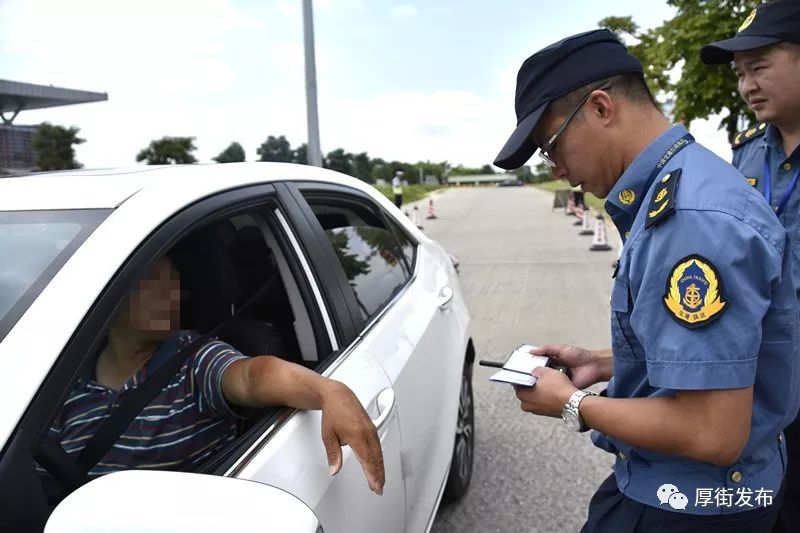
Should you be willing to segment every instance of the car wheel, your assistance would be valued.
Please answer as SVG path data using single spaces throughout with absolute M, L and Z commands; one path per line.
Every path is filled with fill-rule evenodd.
M 463 371 L 456 430 L 454 446 L 450 469 L 443 496 L 443 503 L 454 503 L 463 497 L 467 492 L 471 479 L 473 467 L 475 435 L 474 410 L 474 404 L 472 382 L 472 364 L 466 364 Z

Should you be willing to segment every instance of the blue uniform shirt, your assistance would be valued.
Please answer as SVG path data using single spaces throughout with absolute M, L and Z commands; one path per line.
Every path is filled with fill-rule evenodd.
M 784 151 L 780 134 L 775 126 L 765 124 L 756 127 L 752 140 L 746 140 L 741 144 L 735 143 L 733 155 L 733 165 L 745 175 L 749 183 L 763 195 L 765 185 L 764 166 L 767 149 L 769 147 L 769 164 L 772 180 L 772 207 L 777 208 L 781 199 L 789 187 L 793 175 L 800 166 L 800 147 L 787 157 Z M 800 289 L 800 182 L 791 195 L 785 208 L 779 216 L 780 221 L 788 230 L 792 243 L 793 274 L 796 288 Z M 744 139 L 745 132 L 736 138 Z
M 786 467 L 786 452 L 781 431 L 794 419 L 800 400 L 798 377 L 800 372 L 800 318 L 793 284 L 787 233 L 760 194 L 731 166 L 697 143 L 690 143 L 664 163 L 664 154 L 688 133 L 683 126 L 673 126 L 638 155 L 609 194 L 606 207 L 621 235 L 630 232 L 623 249 L 611 296 L 613 375 L 606 394 L 617 399 L 669 396 L 680 390 L 707 390 L 755 387 L 751 434 L 741 457 L 729 468 L 638 448 L 595 431 L 592 437 L 596 445 L 617 455 L 614 469 L 620 491 L 638 502 L 672 511 L 708 515 L 752 510 L 779 491 Z M 668 483 L 686 497 L 686 509 L 678 509 L 660 499 L 659 489 Z

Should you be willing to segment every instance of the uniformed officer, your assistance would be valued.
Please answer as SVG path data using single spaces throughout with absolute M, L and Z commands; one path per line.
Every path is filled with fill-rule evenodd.
M 397 208 L 401 208 L 403 201 L 403 187 L 402 180 L 404 173 L 398 170 L 396 174 L 392 180 L 392 186 L 394 197 L 394 201 Z
M 792 243 L 793 270 L 796 288 L 800 289 L 800 191 L 797 186 L 800 170 L 800 46 L 800 1 L 778 1 L 761 5 L 746 16 L 735 37 L 705 46 L 701 51 L 701 57 L 706 64 L 734 64 L 740 94 L 759 122 L 736 135 L 733 144 L 733 164 L 744 174 L 749 184 L 766 198 L 789 233 Z M 796 421 L 785 430 L 789 460 L 785 490 L 785 503 L 780 512 L 777 531 L 800 532 L 800 450 L 800 422 Z
M 535 370 L 536 386 L 516 389 L 523 411 L 563 418 L 570 430 L 594 429 L 594 444 L 616 455 L 613 474 L 601 485 L 591 502 L 584 532 L 669 531 L 769 531 L 775 520 L 786 462 L 782 431 L 798 412 L 800 365 L 800 318 L 791 275 L 791 255 L 787 233 L 761 196 L 738 171 L 697 143 L 683 126 L 671 126 L 655 104 L 643 80 L 642 66 L 608 30 L 597 30 L 565 38 L 525 60 L 517 76 L 516 111 L 519 124 L 494 163 L 508 169 L 522 166 L 538 147 L 555 176 L 607 200 L 606 207 L 625 242 L 611 296 L 612 350 L 594 352 L 574 347 L 546 346 L 537 351 L 572 369 L 572 379 L 548 367 Z M 603 396 L 582 389 L 602 381 L 610 381 Z

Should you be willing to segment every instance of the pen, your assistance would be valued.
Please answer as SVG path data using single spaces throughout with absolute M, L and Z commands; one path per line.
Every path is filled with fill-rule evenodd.
M 479 363 L 480 366 L 492 367 L 499 368 L 503 368 L 504 364 L 504 363 L 497 362 L 484 360 L 480 360 Z

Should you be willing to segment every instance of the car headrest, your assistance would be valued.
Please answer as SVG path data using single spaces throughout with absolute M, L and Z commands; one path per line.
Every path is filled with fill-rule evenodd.
M 233 240 L 235 231 L 229 222 L 225 221 L 198 230 L 181 241 L 169 254 L 180 273 L 182 296 L 181 324 L 183 328 L 204 331 L 212 328 L 231 314 L 232 305 L 242 296 L 242 290 L 238 283 L 239 278 L 229 251 L 229 246 Z
M 276 268 L 273 254 L 268 246 L 260 229 L 253 226 L 248 226 L 237 231 L 230 248 L 231 254 L 241 287 L 240 297 L 245 299 L 258 289 L 276 273 Z

